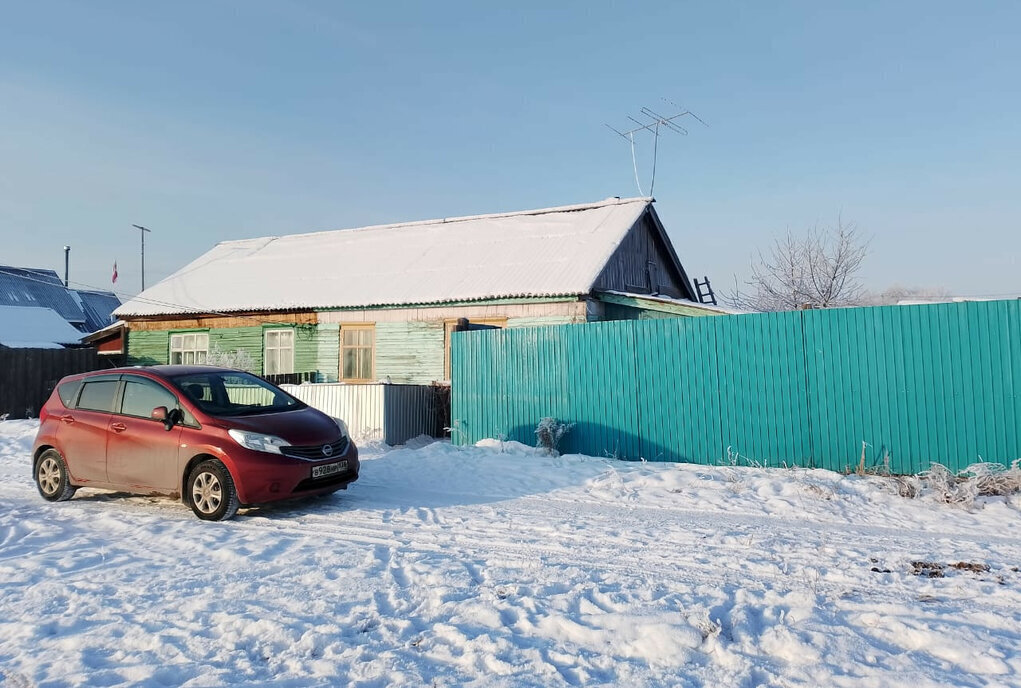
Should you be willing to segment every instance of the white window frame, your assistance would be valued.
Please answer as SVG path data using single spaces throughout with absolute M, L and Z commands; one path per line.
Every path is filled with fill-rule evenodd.
M 186 331 L 184 332 L 174 332 L 170 334 L 169 353 L 169 364 L 206 364 L 209 350 L 209 331 Z
M 295 332 L 293 328 L 275 328 L 264 330 L 263 367 L 264 375 L 272 375 L 293 374 L 295 365 Z M 276 370 L 271 370 L 271 361 L 275 362 Z M 289 342 L 281 343 L 281 339 L 289 339 Z M 271 339 L 276 339 L 275 344 L 271 344 Z

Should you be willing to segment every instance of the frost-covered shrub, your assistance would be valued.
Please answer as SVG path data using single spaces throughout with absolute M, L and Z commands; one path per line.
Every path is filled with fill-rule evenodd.
M 964 507 L 970 507 L 978 496 L 1004 496 L 1021 492 L 1021 458 L 1013 462 L 1009 468 L 1001 464 L 986 462 L 976 463 L 955 474 L 945 466 L 935 463 L 927 470 L 920 473 L 916 476 L 898 478 L 898 491 L 902 496 L 915 497 L 927 490 L 939 501 Z
M 256 367 L 254 359 L 247 351 L 240 349 L 232 351 L 224 351 L 214 344 L 208 353 L 206 363 L 210 365 L 218 366 L 236 369 L 254 373 L 256 372 Z
M 556 456 L 559 454 L 558 447 L 560 442 L 565 435 L 574 427 L 574 423 L 567 423 L 561 422 L 552 417 L 544 417 L 540 421 L 535 431 L 538 443 L 538 447 L 544 451 L 547 455 Z

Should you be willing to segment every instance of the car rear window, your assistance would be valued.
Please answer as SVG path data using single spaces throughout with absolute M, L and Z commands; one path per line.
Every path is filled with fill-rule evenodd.
M 82 379 L 71 381 L 58 385 L 57 390 L 58 396 L 65 407 L 73 408 L 76 397 L 82 383 Z
M 114 399 L 118 384 L 118 380 L 103 380 L 99 381 L 85 381 L 77 406 L 78 409 L 113 412 L 114 406 Z

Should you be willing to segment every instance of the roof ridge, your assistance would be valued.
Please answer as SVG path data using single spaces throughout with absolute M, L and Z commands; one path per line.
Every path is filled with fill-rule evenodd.
M 588 210 L 597 208 L 635 203 L 651 203 L 656 200 L 652 196 L 624 198 L 618 197 L 609 197 L 601 201 L 588 203 L 518 211 L 439 218 L 427 220 L 411 221 L 347 228 L 342 228 L 273 236 L 266 236 L 218 242 L 217 246 L 236 244 L 265 240 L 272 241 L 285 238 L 302 237 L 339 232 L 355 232 L 396 229 L 408 227 L 418 227 L 430 225 L 439 225 L 478 220 L 525 216 L 530 216 Z

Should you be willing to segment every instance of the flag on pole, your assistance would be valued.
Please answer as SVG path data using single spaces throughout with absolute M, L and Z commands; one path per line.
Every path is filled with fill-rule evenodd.
M 112 282 L 112 283 L 116 283 L 118 276 L 118 274 L 116 260 L 113 265 Z

